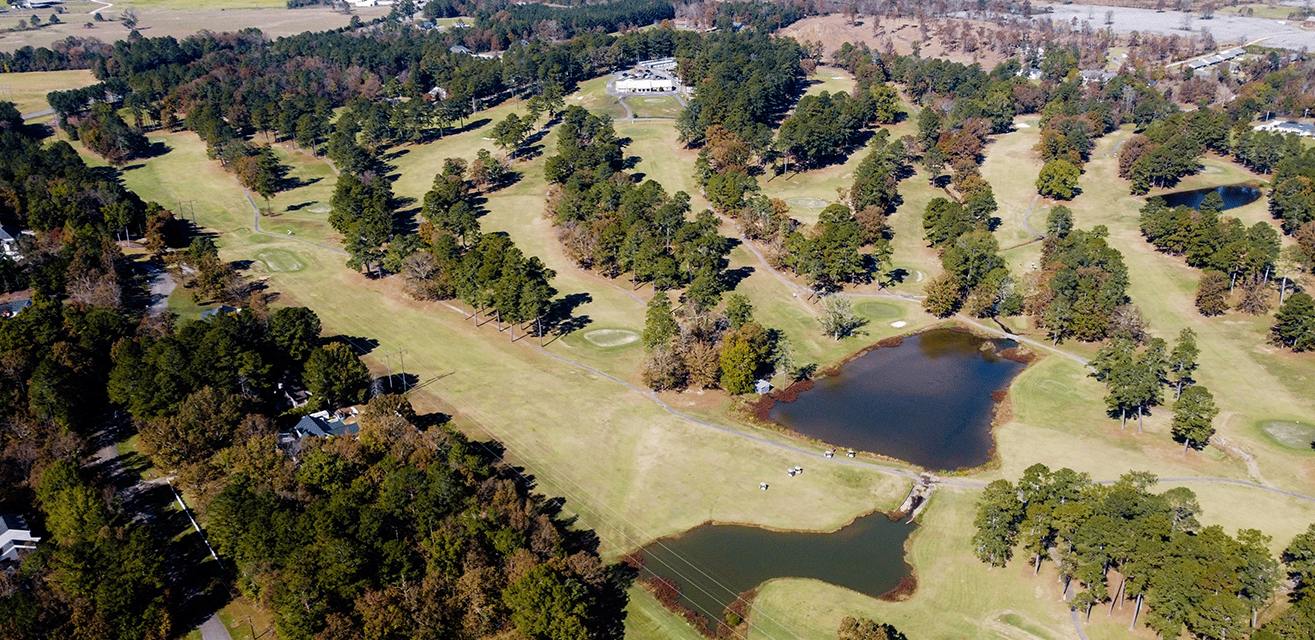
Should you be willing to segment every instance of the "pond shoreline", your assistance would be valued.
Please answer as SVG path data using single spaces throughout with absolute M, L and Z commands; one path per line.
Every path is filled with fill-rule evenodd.
M 994 343 L 1002 338 L 974 327 L 951 321 L 937 324 L 884 338 L 860 348 L 822 369 L 816 377 L 795 382 L 788 386 L 747 402 L 738 409 L 752 424 L 780 432 L 793 438 L 828 448 L 845 449 L 821 438 L 809 436 L 770 418 L 771 411 L 779 403 L 795 402 L 801 394 L 814 388 L 819 380 L 838 375 L 844 366 L 878 349 L 901 347 L 905 339 L 941 330 L 968 335 Z M 1010 378 L 1008 385 L 990 393 L 993 404 L 988 430 L 990 443 L 986 461 L 976 466 L 940 470 L 941 474 L 969 475 L 998 468 L 1000 463 L 996 440 L 996 428 L 1013 416 L 1008 394 L 1013 382 L 1044 355 L 1021 344 L 994 351 L 994 355 L 1025 366 Z M 937 471 L 926 466 L 891 455 L 854 448 L 857 456 L 869 459 L 906 465 L 922 471 Z

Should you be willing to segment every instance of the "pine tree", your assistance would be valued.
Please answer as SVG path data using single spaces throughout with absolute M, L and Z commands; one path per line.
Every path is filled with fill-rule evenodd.
M 658 346 L 666 344 L 676 335 L 677 325 L 672 311 L 670 298 L 665 291 L 658 291 L 649 302 L 647 306 L 645 327 L 643 333 L 643 343 L 646 349 L 652 349 Z
M 1194 382 L 1192 375 L 1198 366 L 1197 359 L 1199 355 L 1199 349 L 1196 344 L 1196 334 L 1191 328 L 1184 328 L 1180 333 L 1177 341 L 1169 358 L 1169 367 L 1174 376 L 1176 391 L 1175 400 L 1181 396 L 1184 383 L 1190 384 Z
M 1174 412 L 1171 430 L 1174 438 L 1184 441 L 1184 453 L 1189 445 L 1202 449 L 1215 431 L 1212 422 L 1219 412 L 1214 403 L 1212 394 L 1203 386 L 1195 385 L 1184 390 L 1172 407 Z

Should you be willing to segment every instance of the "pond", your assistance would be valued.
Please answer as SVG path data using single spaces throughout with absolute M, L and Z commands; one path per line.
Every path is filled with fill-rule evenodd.
M 660 539 L 640 549 L 644 559 L 643 575 L 663 577 L 677 582 L 681 588 L 681 601 L 687 608 L 713 621 L 723 619 L 723 612 L 739 595 L 771 579 L 785 577 L 813 578 L 875 597 L 894 589 L 912 571 L 904 559 L 904 543 L 916 526 L 893 521 L 880 512 L 859 518 L 839 531 L 830 533 L 775 532 L 755 527 L 730 525 L 702 525 L 676 537 Z
M 1258 199 L 1262 195 L 1259 189 L 1246 185 L 1227 185 L 1210 188 L 1206 188 L 1169 193 L 1160 195 L 1169 207 L 1187 206 L 1193 208 L 1198 208 L 1210 192 L 1218 192 L 1223 199 L 1224 203 L 1223 210 L 1244 206 Z
M 801 434 L 836 446 L 882 454 L 934 470 L 977 467 L 989 461 L 993 447 L 991 427 L 995 404 L 992 392 L 1004 390 L 1025 365 L 1000 356 L 1000 351 L 1017 346 L 1014 341 L 983 339 L 964 332 L 942 329 L 906 337 L 899 346 L 875 349 L 841 366 L 839 375 L 821 378 L 813 389 L 804 392 L 793 402 L 775 404 L 768 417 Z

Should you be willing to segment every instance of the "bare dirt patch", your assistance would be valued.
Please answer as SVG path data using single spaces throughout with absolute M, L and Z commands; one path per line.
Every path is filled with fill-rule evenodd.
M 781 30 L 778 34 L 791 37 L 799 41 L 821 41 L 824 46 L 824 57 L 829 60 L 832 53 L 847 41 L 853 44 L 864 43 L 874 50 L 885 52 L 888 42 L 899 55 L 911 55 L 914 41 L 920 41 L 920 55 L 925 58 L 943 58 L 967 64 L 979 61 L 988 70 L 1006 58 L 1000 53 L 981 49 L 966 52 L 941 40 L 934 32 L 929 32 L 928 39 L 923 40 L 917 21 L 884 17 L 879 20 L 868 15 L 852 24 L 842 14 L 806 18 Z M 997 27 L 987 21 L 966 20 L 975 27 L 993 32 Z

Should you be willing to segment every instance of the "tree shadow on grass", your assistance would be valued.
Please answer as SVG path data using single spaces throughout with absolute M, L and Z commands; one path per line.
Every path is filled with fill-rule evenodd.
M 576 308 L 593 301 L 592 296 L 586 292 L 580 292 L 567 295 L 554 301 L 541 320 L 542 330 L 545 335 L 552 333 L 555 337 L 560 337 L 581 329 L 592 323 L 592 319 L 586 315 L 575 315 Z
M 323 346 L 327 346 L 336 343 L 348 344 L 359 357 L 373 352 L 380 344 L 377 339 L 361 337 L 355 337 L 343 335 L 337 335 L 323 339 Z

